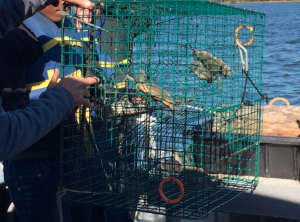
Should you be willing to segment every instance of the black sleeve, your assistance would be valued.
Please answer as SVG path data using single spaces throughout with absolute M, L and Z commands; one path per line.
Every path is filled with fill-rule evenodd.
M 0 161 L 7 159 L 29 147 L 45 135 L 56 126 L 57 126 L 66 115 L 71 112 L 74 107 L 74 101 L 72 96 L 66 89 L 59 87 L 55 87 L 48 90 L 40 96 L 40 98 L 27 106 L 24 110 L 20 109 L 13 112 L 5 112 L 1 107 L 1 97 L 0 100 L 0 121 L 1 125 L 0 130 Z M 15 139 L 20 138 L 22 139 Z
M 30 36 L 28 34 L 26 31 L 19 29 L 15 29 L 9 33 L 3 38 L 0 39 L 0 92 L 4 88 L 10 88 L 14 89 L 26 87 L 25 74 L 27 69 L 34 64 L 43 53 L 40 43 Z M 14 110 L 18 108 L 24 108 L 28 103 L 25 95 L 16 94 L 6 95 L 1 92 L 3 107 L 7 110 Z M 12 109 L 11 105 L 15 106 Z

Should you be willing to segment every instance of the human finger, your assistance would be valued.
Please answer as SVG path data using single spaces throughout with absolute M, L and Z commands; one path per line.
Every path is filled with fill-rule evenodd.
M 99 83 L 99 78 L 97 77 L 86 77 L 80 80 L 80 81 L 86 85 L 84 86 L 88 86 L 94 84 Z
M 48 88 L 51 88 L 57 85 L 57 83 L 59 76 L 59 69 L 55 68 L 54 73 L 52 77 L 48 86 Z
M 54 73 L 50 81 L 50 82 L 55 83 L 57 83 L 57 81 L 59 77 L 59 69 L 55 68 Z
M 86 99 L 83 98 L 82 103 L 82 105 L 86 107 L 91 108 L 93 107 L 93 104 Z

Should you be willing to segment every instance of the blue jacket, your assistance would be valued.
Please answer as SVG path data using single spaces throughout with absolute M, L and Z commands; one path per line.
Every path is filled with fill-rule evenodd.
M 85 64 L 84 51 L 89 47 L 84 47 L 84 43 L 80 37 L 85 34 L 89 36 L 89 32 L 84 33 L 80 32 L 78 33 L 69 18 L 65 18 L 65 23 L 74 29 L 70 29 L 73 35 L 68 35 L 64 33 L 64 39 L 63 43 L 64 51 L 63 58 L 61 58 L 61 43 L 62 45 L 61 30 L 54 23 L 40 13 L 36 13 L 35 15 L 25 21 L 24 22 L 26 26 L 32 30 L 41 45 L 42 45 L 44 53 L 27 71 L 25 75 L 26 77 L 26 87 L 30 92 L 29 96 L 31 100 L 35 100 L 46 90 L 54 72 L 55 67 L 61 70 L 61 76 L 76 75 L 83 75 L 86 70 L 85 69 L 83 64 Z M 34 145 L 36 146 L 31 149 L 55 150 L 56 145 L 50 146 L 48 142 L 42 142 Z M 78 124 L 82 124 L 81 117 L 83 112 L 85 115 L 88 122 L 90 120 L 89 116 L 90 114 L 88 109 L 81 109 L 81 107 L 76 115 Z M 94 50 L 96 51 L 94 58 L 97 62 L 103 62 L 99 59 L 105 58 L 105 65 L 108 58 L 100 51 L 100 46 Z M 105 80 L 106 71 L 111 71 L 111 68 L 101 67 L 91 68 L 94 73 L 102 73 Z M 84 133 L 87 144 L 91 144 L 91 138 L 89 138 L 88 129 L 92 130 L 92 126 L 84 124 Z M 49 135 L 43 140 L 51 140 L 53 144 L 59 140 L 59 136 L 54 136 Z M 89 154 L 93 151 L 90 145 L 86 147 Z M 64 64 L 62 68 L 61 60 L 64 60 Z
M 74 106 L 74 101 L 70 93 L 69 93 L 64 89 L 60 87 L 56 87 L 48 90 L 40 96 L 40 98 L 29 105 L 24 110 L 20 109 L 13 112 L 6 112 L 1 108 L 2 102 L 0 97 L 0 161 L 7 159 L 15 155 L 29 147 L 44 136 L 58 124 L 67 114 L 71 112 Z M 52 121 L 48 121 L 50 117 Z M 54 110 L 53 107 L 57 107 Z
M 101 34 L 101 32 L 98 28 L 94 33 L 95 44 L 93 45 L 94 49 L 93 61 L 95 62 L 93 65 L 93 74 L 99 77 L 105 81 L 113 78 L 114 70 L 115 63 L 112 58 L 106 55 L 100 47 L 98 40 Z M 64 27 L 65 27 L 63 35 L 71 39 L 75 39 L 82 43 L 85 43 L 87 49 L 90 39 L 90 35 L 93 29 L 94 28 L 88 25 L 84 25 L 78 32 L 74 24 L 73 18 L 69 18 L 71 19 L 65 20 Z M 77 44 L 72 47 L 81 55 L 86 49 L 82 44 Z M 102 18 L 98 18 L 95 23 L 98 27 L 103 27 L 105 20 Z M 74 14 L 71 9 L 70 14 Z
M 81 56 L 73 47 L 76 41 L 75 40 L 65 41 L 63 47 L 75 51 L 71 55 L 67 54 L 63 57 L 63 61 L 72 61 L 72 66 L 61 67 L 61 63 L 62 59 L 61 54 L 61 43 L 62 45 L 61 29 L 57 27 L 57 25 L 40 13 L 36 13 L 34 16 L 24 21 L 24 24 L 34 33 L 43 49 L 43 52 L 36 62 L 27 69 L 25 73 L 26 88 L 29 92 L 29 99 L 33 101 L 39 98 L 42 93 L 46 91 L 52 77 L 54 73 L 54 69 L 57 68 L 61 70 L 60 75 L 66 77 L 64 76 L 72 75 L 81 76 L 82 70 L 74 64 L 82 64 L 83 60 Z M 60 145 L 60 131 L 58 126 L 53 131 L 49 132 L 43 139 L 39 141 L 29 148 L 31 150 L 38 150 L 49 151 L 58 154 Z M 81 112 L 80 114 L 76 114 L 78 123 L 80 123 Z M 86 117 L 89 114 L 89 110 L 85 110 Z M 47 120 L 51 122 L 51 119 Z
M 28 19 L 24 21 L 25 25 L 32 30 L 35 35 L 43 48 L 44 54 L 27 70 L 26 75 L 26 87 L 30 92 L 30 100 L 37 100 L 42 93 L 47 90 L 48 85 L 54 73 L 55 67 L 61 70 L 60 74 L 65 76 L 72 75 L 81 75 L 80 69 L 73 66 L 71 67 L 65 67 L 62 71 L 61 68 L 61 49 L 60 45 L 62 40 L 61 37 L 61 29 L 55 24 L 43 15 L 37 12 L 35 15 Z M 71 61 L 79 64 L 83 62 L 81 56 L 75 51 L 71 56 L 63 58 L 66 61 Z M 67 45 L 63 47 L 67 49 L 73 49 L 72 44 L 71 47 Z M 73 41 L 69 41 L 70 45 L 71 44 L 75 43 Z

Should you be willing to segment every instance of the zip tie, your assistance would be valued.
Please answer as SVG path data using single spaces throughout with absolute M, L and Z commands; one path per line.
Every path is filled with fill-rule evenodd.
M 67 12 L 63 11 L 62 10 L 60 14 L 64 17 L 66 16 L 71 17 L 77 20 L 86 24 L 94 27 L 103 31 L 107 32 L 109 31 L 103 28 L 93 24 L 85 21 L 81 19 L 80 19 L 77 17 L 69 15 Z

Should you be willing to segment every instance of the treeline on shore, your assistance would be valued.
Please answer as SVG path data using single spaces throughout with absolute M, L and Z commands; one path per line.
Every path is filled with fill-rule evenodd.
M 268 3 L 283 2 L 297 2 L 300 0 L 211 0 L 214 1 L 224 3 L 232 4 L 239 3 L 266 3 L 270 2 Z

